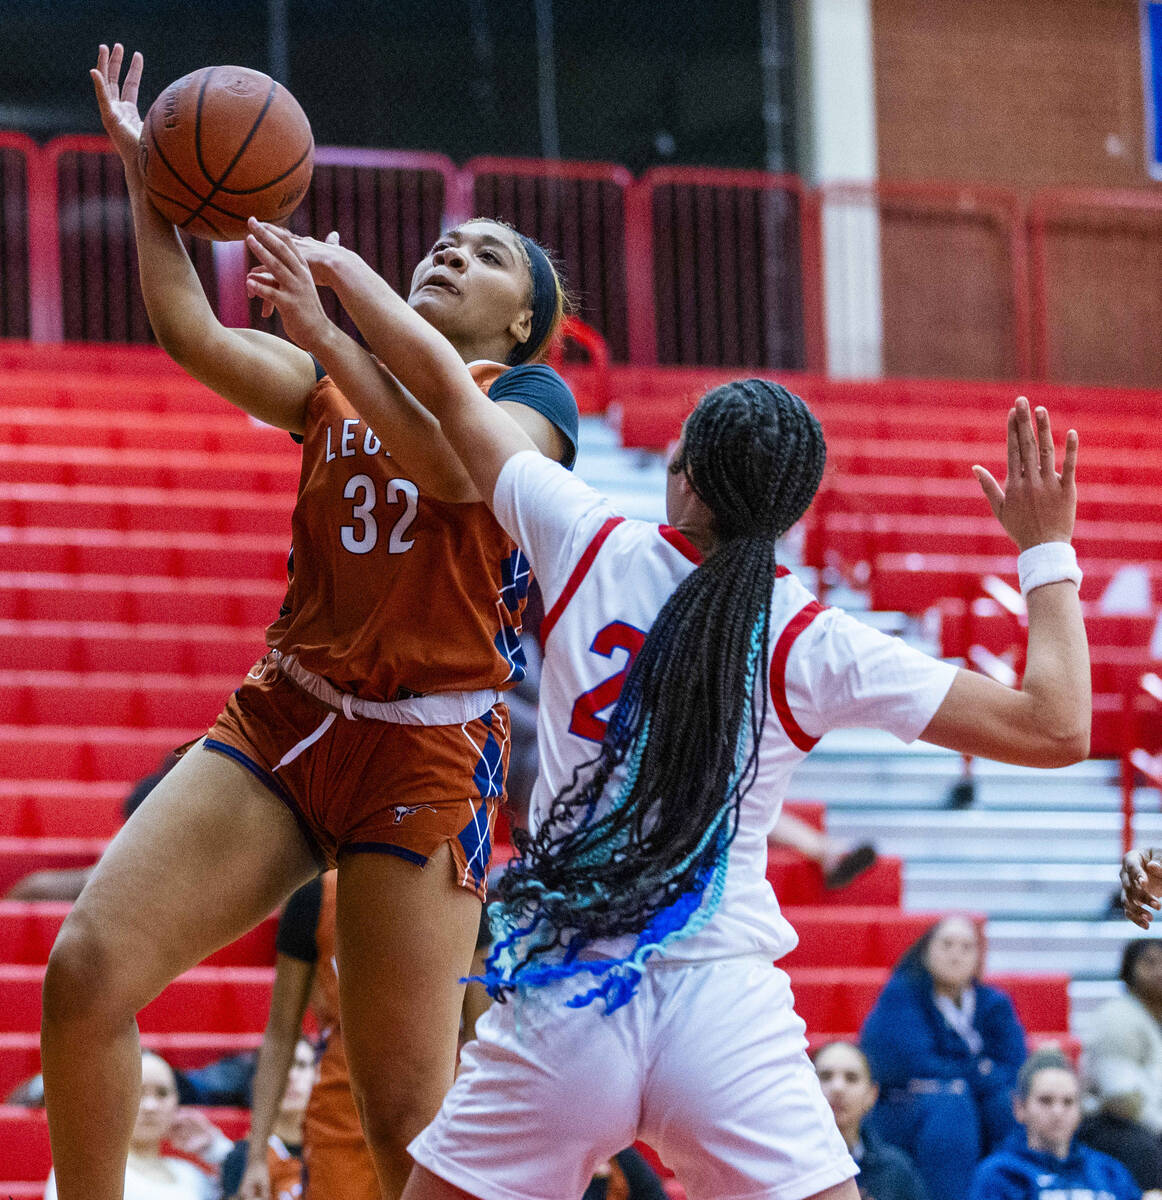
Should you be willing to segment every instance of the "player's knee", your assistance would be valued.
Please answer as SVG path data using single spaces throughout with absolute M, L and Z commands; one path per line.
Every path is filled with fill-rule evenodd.
M 408 1144 L 422 1131 L 435 1115 L 439 1105 L 430 1103 L 422 1096 L 423 1089 L 380 1087 L 360 1089 L 355 1099 L 367 1141 L 378 1153 L 395 1157 L 406 1156 Z
M 91 922 L 70 914 L 58 934 L 49 956 L 43 987 L 43 1016 L 46 1026 L 79 1023 L 100 1023 L 122 1019 L 129 1002 L 117 985 L 119 963 L 107 940 Z M 131 1007 L 128 1016 L 134 1016 Z

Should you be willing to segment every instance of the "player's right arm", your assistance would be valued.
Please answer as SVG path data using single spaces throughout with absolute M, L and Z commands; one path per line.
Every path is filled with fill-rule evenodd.
M 309 354 L 284 339 L 258 331 L 226 328 L 216 317 L 175 228 L 149 202 L 137 154 L 142 124 L 136 104 L 144 59 L 135 52 L 122 84 L 120 76 L 124 53 L 120 43 L 111 49 L 100 46 L 97 66 L 90 71 L 103 124 L 123 162 L 136 235 L 142 291 L 150 322 L 159 343 L 186 371 L 226 399 L 266 423 L 297 433 L 303 430 L 307 400 L 316 383 L 315 367 Z

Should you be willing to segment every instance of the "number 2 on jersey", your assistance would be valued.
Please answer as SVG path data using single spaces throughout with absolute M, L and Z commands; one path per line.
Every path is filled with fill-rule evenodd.
M 374 549 L 378 540 L 379 526 L 373 512 L 376 501 L 375 482 L 366 474 L 356 474 L 349 479 L 343 493 L 345 499 L 355 501 L 351 516 L 359 525 L 344 525 L 340 527 L 341 542 L 344 548 L 355 554 L 366 554 Z M 385 500 L 389 507 L 403 501 L 404 510 L 391 528 L 388 544 L 389 553 L 397 554 L 406 552 L 415 543 L 404 536 L 417 516 L 418 490 L 413 482 L 402 479 L 392 479 L 385 486 Z
M 597 632 L 589 650 L 608 659 L 618 650 L 626 652 L 626 660 L 620 670 L 580 696 L 574 704 L 569 732 L 593 742 L 602 742 L 608 722 L 596 715 L 616 703 L 630 668 L 646 637 L 646 633 L 624 622 L 614 621 Z

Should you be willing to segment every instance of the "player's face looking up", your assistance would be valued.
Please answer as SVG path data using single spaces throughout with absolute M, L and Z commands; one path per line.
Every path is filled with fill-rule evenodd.
M 925 955 L 924 964 L 931 975 L 935 989 L 957 998 L 978 972 L 980 961 L 980 948 L 976 928 L 966 917 L 950 917 L 940 922 L 932 934 Z
M 505 226 L 493 221 L 471 221 L 442 235 L 413 273 L 409 304 L 461 350 L 466 346 L 491 347 L 491 357 L 503 360 L 513 345 L 528 340 L 532 318 L 532 279 L 526 252 L 515 232 Z

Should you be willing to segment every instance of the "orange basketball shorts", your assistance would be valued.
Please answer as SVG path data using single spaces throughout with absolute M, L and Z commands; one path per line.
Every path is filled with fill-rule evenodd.
M 343 852 L 389 853 L 422 866 L 440 846 L 450 844 L 459 884 L 484 900 L 496 811 L 503 798 L 510 743 L 507 705 L 499 702 L 477 719 L 454 725 L 404 725 L 335 713 L 288 680 L 268 658 L 255 666 L 208 732 L 204 747 L 233 758 L 265 784 L 291 810 L 321 865 L 333 866 Z

